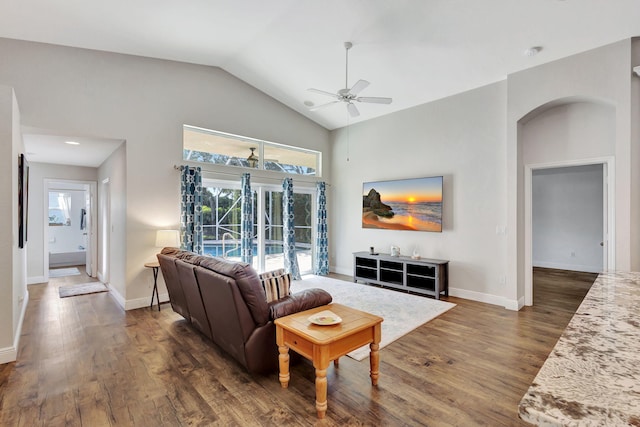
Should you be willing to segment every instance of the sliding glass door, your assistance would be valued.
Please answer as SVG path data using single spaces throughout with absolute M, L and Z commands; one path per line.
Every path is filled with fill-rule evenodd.
M 206 186 L 203 195 L 203 252 L 208 255 L 240 261 L 241 201 L 241 190 L 229 186 Z M 254 217 L 256 211 L 254 198 Z M 256 252 L 254 249 L 254 267 Z
M 206 189 L 203 199 L 203 215 L 204 231 L 203 246 L 205 254 L 240 261 L 240 253 L 241 196 L 239 186 L 234 183 L 218 182 L 205 182 Z M 269 271 L 284 267 L 283 242 L 283 223 L 282 190 L 275 186 L 266 186 L 252 183 L 254 207 L 254 226 L 253 267 L 260 271 Z M 300 273 L 312 273 L 313 241 L 314 188 L 294 191 L 294 203 L 296 250 Z

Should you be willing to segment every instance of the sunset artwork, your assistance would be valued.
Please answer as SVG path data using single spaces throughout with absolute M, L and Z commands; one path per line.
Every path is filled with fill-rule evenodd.
M 424 178 L 371 182 L 363 183 L 363 193 L 362 224 L 363 228 L 423 231 L 442 232 L 442 204 L 443 176 Z

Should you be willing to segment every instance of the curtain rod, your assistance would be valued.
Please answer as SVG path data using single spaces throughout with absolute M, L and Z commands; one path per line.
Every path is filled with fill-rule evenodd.
M 239 178 L 241 177 L 241 174 L 229 172 L 219 171 L 215 171 L 204 169 L 203 168 L 201 172 L 206 173 L 224 175 L 233 176 Z M 256 178 L 262 179 L 278 181 L 284 179 L 284 177 L 276 177 L 260 176 Z M 180 165 L 174 164 L 173 167 L 176 170 L 180 170 L 184 166 L 191 166 L 189 165 Z M 317 178 L 316 177 L 317 181 L 312 180 L 308 181 L 302 181 L 308 183 L 312 183 L 321 182 L 322 180 L 321 178 Z M 295 180 L 296 175 L 292 175 L 290 176 L 286 176 Z M 331 184 L 325 181 L 325 186 L 331 186 Z

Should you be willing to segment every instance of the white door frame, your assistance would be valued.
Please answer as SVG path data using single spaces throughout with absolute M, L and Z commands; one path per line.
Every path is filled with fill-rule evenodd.
M 603 219 L 605 223 L 603 229 L 603 271 L 615 270 L 615 170 L 614 157 L 602 157 L 598 158 L 525 165 L 524 170 L 525 201 L 524 214 L 525 242 L 524 249 L 524 275 L 525 305 L 529 306 L 533 305 L 532 242 L 532 179 L 533 170 L 600 164 L 603 165 Z
M 101 181 L 100 196 L 100 213 L 101 217 L 100 226 L 100 233 L 101 246 L 100 251 L 101 257 L 100 268 L 97 272 L 97 279 L 106 284 L 109 284 L 110 278 L 110 252 L 111 220 L 111 192 L 110 178 L 106 178 Z
M 52 183 L 57 182 L 84 185 L 85 191 L 89 191 L 89 196 L 91 203 L 88 214 L 92 216 L 87 220 L 90 227 L 87 231 L 87 251 L 89 255 L 86 260 L 92 263 L 87 267 L 87 271 L 91 273 L 91 277 L 96 277 L 97 255 L 97 224 L 95 212 L 96 208 L 97 181 L 90 181 L 63 179 L 45 178 L 43 188 L 44 188 L 43 195 L 44 200 L 43 207 L 43 258 L 44 280 L 49 281 L 49 220 L 48 216 L 49 198 L 49 192 Z
M 85 186 L 88 187 L 87 202 L 86 200 L 87 212 L 86 224 L 88 225 L 87 230 L 87 236 L 88 244 L 86 249 L 87 253 L 86 254 L 87 274 L 91 277 L 97 277 L 97 271 L 98 238 L 97 229 L 98 225 L 97 204 L 97 182 L 92 181 Z

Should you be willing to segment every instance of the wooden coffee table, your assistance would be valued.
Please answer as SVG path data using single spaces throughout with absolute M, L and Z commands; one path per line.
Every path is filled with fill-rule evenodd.
M 366 344 L 370 344 L 370 374 L 372 385 L 377 385 L 379 374 L 379 344 L 381 337 L 381 323 L 384 318 L 339 304 L 331 304 L 283 317 L 275 320 L 276 330 L 276 339 L 279 351 L 279 379 L 283 388 L 287 388 L 290 380 L 289 363 L 289 348 L 293 350 L 312 361 L 316 372 L 316 406 L 318 418 L 324 418 L 327 408 L 327 383 L 326 372 L 331 360 L 336 367 L 340 357 Z M 313 314 L 329 309 L 343 320 L 339 324 L 322 326 L 311 323 L 308 319 Z

